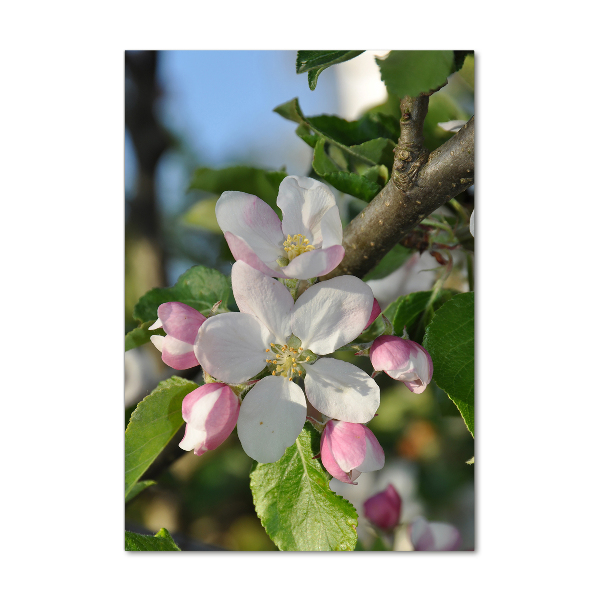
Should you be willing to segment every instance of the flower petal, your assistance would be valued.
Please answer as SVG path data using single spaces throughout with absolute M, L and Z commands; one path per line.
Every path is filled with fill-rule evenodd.
M 266 350 L 275 337 L 257 318 L 249 314 L 232 312 L 217 315 L 208 319 L 199 330 L 194 346 L 195 355 L 205 371 L 214 377 L 229 384 L 237 384 L 242 383 L 259 373 L 266 365 Z
M 168 335 L 189 344 L 193 344 L 200 326 L 206 321 L 206 317 L 194 308 L 180 302 L 170 302 L 161 304 L 158 308 L 158 316 L 164 330 Z
M 178 446 L 185 450 L 194 450 L 197 455 L 201 455 L 208 450 L 212 450 L 219 446 L 231 433 L 235 427 L 239 411 L 239 401 L 231 389 L 226 385 L 219 383 L 211 383 L 200 387 L 188 394 L 184 399 L 182 405 L 182 415 L 187 424 L 185 436 Z
M 294 301 L 290 293 L 282 283 L 262 273 L 242 262 L 238 261 L 233 265 L 231 276 L 233 291 L 236 302 L 241 312 L 253 315 L 261 321 L 272 333 L 280 344 L 284 344 L 291 333 L 291 315 L 294 305 Z
M 329 439 L 329 445 L 332 455 L 336 462 L 343 471 L 347 473 L 356 468 L 365 460 L 366 452 L 365 427 L 362 424 L 331 420 L 327 423 L 325 433 Z
M 305 397 L 300 387 L 286 378 L 277 376 L 268 376 L 257 383 L 248 393 L 243 400 L 238 419 L 237 427 L 239 439 L 246 454 L 261 463 L 271 463 L 279 460 L 287 448 L 295 442 L 305 423 L 307 410 Z
M 303 365 L 306 370 L 305 389 L 308 400 L 318 411 L 332 418 L 353 423 L 365 423 L 372 419 L 380 403 L 380 390 L 375 381 L 359 368 L 344 361 L 330 358 L 318 359 L 313 365 Z
M 169 335 L 163 337 L 162 348 L 162 352 L 161 357 L 164 363 L 175 369 L 182 370 L 200 365 L 194 353 L 194 345 L 179 340 Z M 154 337 L 161 337 L 159 336 L 151 336 Z
M 342 245 L 337 245 L 324 249 L 316 249 L 302 254 L 294 258 L 287 266 L 282 268 L 285 278 L 303 279 L 307 279 L 327 274 L 337 267 L 344 257 L 345 251 Z
M 369 320 L 365 326 L 364 330 L 366 330 L 375 320 L 381 313 L 381 308 L 377 300 L 375 299 L 374 298 L 372 310 Z
M 280 220 L 275 212 L 271 207 L 256 196 L 240 192 L 226 191 L 220 196 L 215 209 L 217 221 L 223 232 L 230 232 L 247 243 L 261 260 L 268 263 L 277 259 L 283 252 L 283 237 Z
M 271 261 L 269 266 L 264 261 L 259 258 L 247 242 L 230 232 L 225 232 L 225 238 L 236 261 L 242 261 L 254 268 L 272 277 L 278 277 L 282 276 L 280 268 L 275 261 Z
M 369 472 L 378 470 L 384 467 L 385 460 L 384 451 L 373 433 L 370 429 L 363 425 L 365 431 L 366 451 L 364 461 L 359 465 L 356 468 L 362 472 Z
M 316 180 L 306 177 L 288 176 L 281 182 L 276 205 L 281 208 L 283 216 L 282 223 L 282 229 L 284 237 L 300 234 L 308 238 L 311 244 L 321 246 L 323 239 L 321 228 L 321 221 L 326 212 L 336 205 L 335 198 L 329 188 Z
M 326 470 L 335 478 L 344 483 L 351 484 L 353 481 L 352 476 L 352 472 L 346 473 L 338 464 L 333 454 L 332 447 L 332 439 L 324 432 L 321 438 L 320 450 L 321 460 Z
M 444 523 L 429 523 L 424 517 L 419 517 L 410 525 L 410 533 L 411 541 L 415 550 L 420 551 L 443 551 L 456 550 L 460 547 L 461 539 L 460 532 L 454 526 Z
M 321 221 L 322 244 L 322 248 L 327 248 L 336 245 L 341 245 L 343 237 L 343 230 L 338 208 L 337 204 L 325 212 Z
M 362 332 L 371 315 L 374 297 L 370 287 L 355 276 L 344 275 L 316 284 L 304 292 L 296 302 L 292 316 L 292 331 L 302 342 L 304 347 L 322 355 L 330 353 L 353 340 Z

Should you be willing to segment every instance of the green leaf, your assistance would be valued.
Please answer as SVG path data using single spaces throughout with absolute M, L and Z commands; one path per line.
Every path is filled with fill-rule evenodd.
M 347 61 L 363 53 L 365 51 L 335 51 L 312 50 L 308 51 L 298 51 L 296 62 L 296 73 L 300 74 L 308 71 L 308 80 L 310 88 L 313 92 L 316 88 L 318 77 L 327 67 Z
M 175 301 L 184 303 L 207 315 L 216 302 L 222 301 L 221 310 L 228 308 L 233 302 L 233 298 L 229 278 L 217 271 L 203 266 L 195 266 L 181 275 L 175 285 L 169 288 L 155 288 L 142 296 L 134 308 L 133 313 L 134 318 L 145 323 L 149 321 L 155 322 L 157 318 L 157 310 L 161 303 Z
M 125 499 L 125 503 L 130 501 L 146 488 L 156 484 L 156 482 L 151 480 L 147 480 L 143 481 L 139 481 L 132 487 L 130 491 L 127 495 Z
M 181 551 L 165 528 L 161 528 L 155 536 L 143 535 L 126 531 L 125 534 L 125 551 Z
M 189 189 L 205 191 L 220 195 L 225 191 L 239 191 L 257 196 L 276 210 L 280 212 L 276 205 L 276 201 L 281 181 L 288 175 L 283 168 L 281 171 L 268 171 L 263 169 L 245 166 L 234 166 L 221 169 L 213 169 L 205 167 L 196 169 L 193 174 Z
M 314 139 L 310 131 L 339 148 L 351 158 L 359 160 L 370 166 L 383 163 L 390 170 L 393 165 L 393 149 L 398 137 L 396 127 L 389 120 L 386 115 L 376 114 L 366 114 L 357 121 L 347 121 L 336 116 L 324 115 L 309 117 L 305 117 L 300 108 L 298 99 L 296 98 L 275 108 L 274 111 L 287 119 L 300 124 L 303 128 L 297 128 L 296 133 L 310 145 L 314 147 Z
M 215 209 L 218 198 L 208 198 L 195 203 L 186 211 L 181 220 L 184 225 L 206 230 L 213 233 L 222 234 L 222 231 L 219 226 L 216 217 Z
M 324 148 L 326 142 L 324 138 L 320 138 L 316 145 L 312 166 L 316 173 L 323 179 L 339 190 L 363 200 L 369 201 L 380 191 L 382 186 L 366 178 L 356 174 L 341 170 L 327 154 Z
M 125 497 L 129 495 L 138 480 L 184 423 L 181 410 L 182 402 L 185 396 L 199 386 L 195 383 L 179 377 L 174 376 L 169 379 L 160 383 L 156 389 L 139 403 L 132 415 L 129 423 L 125 432 Z
M 472 434 L 474 433 L 474 292 L 469 292 L 456 295 L 437 310 L 432 320 L 427 327 L 423 344 L 431 356 L 434 367 L 433 377 L 438 386 L 446 392 L 458 408 Z
M 143 323 L 136 328 L 128 332 L 125 337 L 125 351 L 127 351 L 144 344 L 150 341 L 150 336 L 157 334 L 157 331 L 149 331 L 148 328 L 157 320 L 157 316 L 152 320 L 150 320 Z
M 422 93 L 428 93 L 440 87 L 446 82 L 447 78 L 455 70 L 454 51 L 391 51 L 385 59 L 375 59 L 381 70 L 381 77 L 389 91 L 401 98 L 408 96 L 415 97 Z
M 362 279 L 365 281 L 376 279 L 381 279 L 392 273 L 406 262 L 413 252 L 412 250 L 400 245 L 395 245 L 384 257 L 375 268 L 374 268 Z
M 306 425 L 295 443 L 287 449 L 283 457 L 276 463 L 256 465 L 251 474 L 251 488 L 257 513 L 267 533 L 280 550 L 299 551 L 353 550 L 357 540 L 356 527 L 358 522 L 356 510 L 348 501 L 334 493 L 329 487 L 330 478 L 318 459 L 313 458 L 319 451 L 319 435 L 310 425 Z

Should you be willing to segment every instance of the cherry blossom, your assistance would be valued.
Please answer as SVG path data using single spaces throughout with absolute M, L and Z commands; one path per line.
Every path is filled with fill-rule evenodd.
M 402 382 L 412 392 L 419 394 L 423 392 L 431 380 L 433 372 L 433 364 L 430 356 L 426 350 L 416 342 L 389 335 L 382 335 L 375 340 L 370 350 L 370 359 L 376 371 L 384 371 L 392 378 Z
M 277 205 L 282 210 L 283 218 L 281 222 L 274 210 L 257 196 L 235 191 L 225 191 L 216 203 L 216 217 L 234 257 L 269 276 L 290 279 L 309 279 L 329 273 L 341 262 L 345 252 L 342 243 L 342 225 L 334 196 L 327 186 L 308 177 L 288 176 L 280 184 Z
M 163 336 L 157 335 L 151 336 L 150 340 L 161 353 L 163 362 L 173 368 L 181 370 L 193 367 L 199 364 L 195 356 L 193 345 L 200 327 L 207 319 L 201 313 L 189 306 L 180 302 L 168 302 L 160 305 L 158 309 L 158 320 L 147 329 L 152 330 L 163 328 L 167 335 Z
M 189 393 L 184 399 L 182 405 L 182 414 L 186 425 L 185 434 L 179 445 L 184 450 L 193 450 L 196 455 L 200 456 L 208 450 L 212 450 L 219 446 L 231 433 L 235 427 L 239 412 L 240 405 L 237 397 L 227 385 L 220 383 L 210 383 L 202 386 Z
M 321 437 L 321 459 L 325 468 L 333 477 L 345 483 L 354 483 L 360 473 L 378 470 L 384 466 L 384 452 L 373 433 L 365 426 L 359 423 L 344 422 L 337 420 L 329 420 L 326 424 Z
M 310 286 L 295 302 L 284 285 L 238 260 L 232 268 L 232 288 L 240 312 L 220 314 L 207 320 L 200 329 L 194 345 L 195 354 L 203 369 L 213 377 L 228 384 L 238 384 L 254 378 L 267 368 L 269 373 L 248 392 L 243 401 L 238 420 L 238 434 L 245 452 L 257 461 L 265 463 L 277 461 L 298 436 L 306 419 L 307 408 L 306 399 L 320 412 L 329 417 L 352 423 L 364 423 L 372 419 L 379 405 L 379 387 L 364 371 L 347 362 L 331 358 L 321 358 L 351 341 L 362 332 L 372 313 L 374 300 L 370 287 L 354 276 L 342 276 Z M 304 391 L 294 382 L 293 378 L 304 378 Z

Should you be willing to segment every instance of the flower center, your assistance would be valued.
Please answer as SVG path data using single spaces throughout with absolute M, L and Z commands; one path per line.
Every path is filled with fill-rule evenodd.
M 305 371 L 300 364 L 311 361 L 311 355 L 310 351 L 304 352 L 302 347 L 296 348 L 287 344 L 281 345 L 272 343 L 265 351 L 270 354 L 266 361 L 272 368 L 271 375 L 287 377 L 291 381 L 293 377 L 305 375 Z
M 314 246 L 310 244 L 309 240 L 301 234 L 297 234 L 293 236 L 288 235 L 286 240 L 283 242 L 284 250 L 287 255 L 287 257 L 290 261 L 303 253 L 314 250 Z

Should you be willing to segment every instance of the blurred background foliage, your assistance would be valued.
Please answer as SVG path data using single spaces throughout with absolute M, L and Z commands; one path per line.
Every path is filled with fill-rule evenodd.
M 348 62 L 330 67 L 320 75 L 316 91 L 310 91 L 305 74 L 295 74 L 295 51 L 132 51 L 125 54 L 125 333 L 137 326 L 131 314 L 136 301 L 151 288 L 171 286 L 188 267 L 201 263 L 229 275 L 233 259 L 214 216 L 215 201 L 223 190 L 241 190 L 255 194 L 274 206 L 280 180 L 288 174 L 316 176 L 312 166 L 313 148 L 302 140 L 309 134 L 272 110 L 296 97 L 305 116 L 331 114 L 350 121 L 378 113 L 399 119 L 399 99 L 387 93 L 374 58 L 384 53 L 366 52 Z M 422 395 L 411 394 L 404 385 L 382 374 L 376 379 L 381 389 L 381 406 L 370 426 L 386 452 L 386 466 L 379 472 L 362 474 L 355 487 L 333 481 L 331 487 L 351 500 L 359 513 L 359 538 L 368 548 L 373 536 L 362 518 L 362 501 L 393 483 L 403 498 L 403 522 L 424 514 L 430 521 L 445 521 L 460 528 L 464 549 L 474 548 L 474 467 L 465 463 L 474 455 L 474 442 L 452 401 L 433 382 Z M 255 513 L 248 484 L 252 461 L 243 451 L 234 432 L 221 447 L 200 457 L 188 452 L 156 476 L 157 485 L 149 487 L 126 505 L 126 530 L 154 533 L 164 526 L 183 550 L 218 549 L 241 550 L 276 550 Z M 431 96 L 425 127 L 425 143 L 431 151 L 454 135 L 438 126 L 439 122 L 470 118 L 474 111 L 474 60 L 470 55 L 459 72 L 451 76 L 448 85 Z M 428 252 L 419 257 L 418 243 L 409 247 L 397 246 L 395 262 L 369 282 L 383 306 L 399 295 L 430 289 L 440 266 Z M 125 353 L 125 384 L 126 424 L 137 403 L 154 389 L 158 382 L 174 374 L 200 382 L 200 368 L 177 373 L 163 364 L 154 346 L 147 344 Z M 465 252 L 454 253 L 456 269 L 443 286 L 456 291 L 468 291 Z M 346 224 L 367 202 L 335 191 L 343 220 Z M 336 352 L 335 357 L 342 357 L 369 372 L 373 370 L 367 358 Z M 474 207 L 471 189 L 456 198 L 468 213 Z M 441 214 L 451 220 L 454 214 L 443 208 Z

